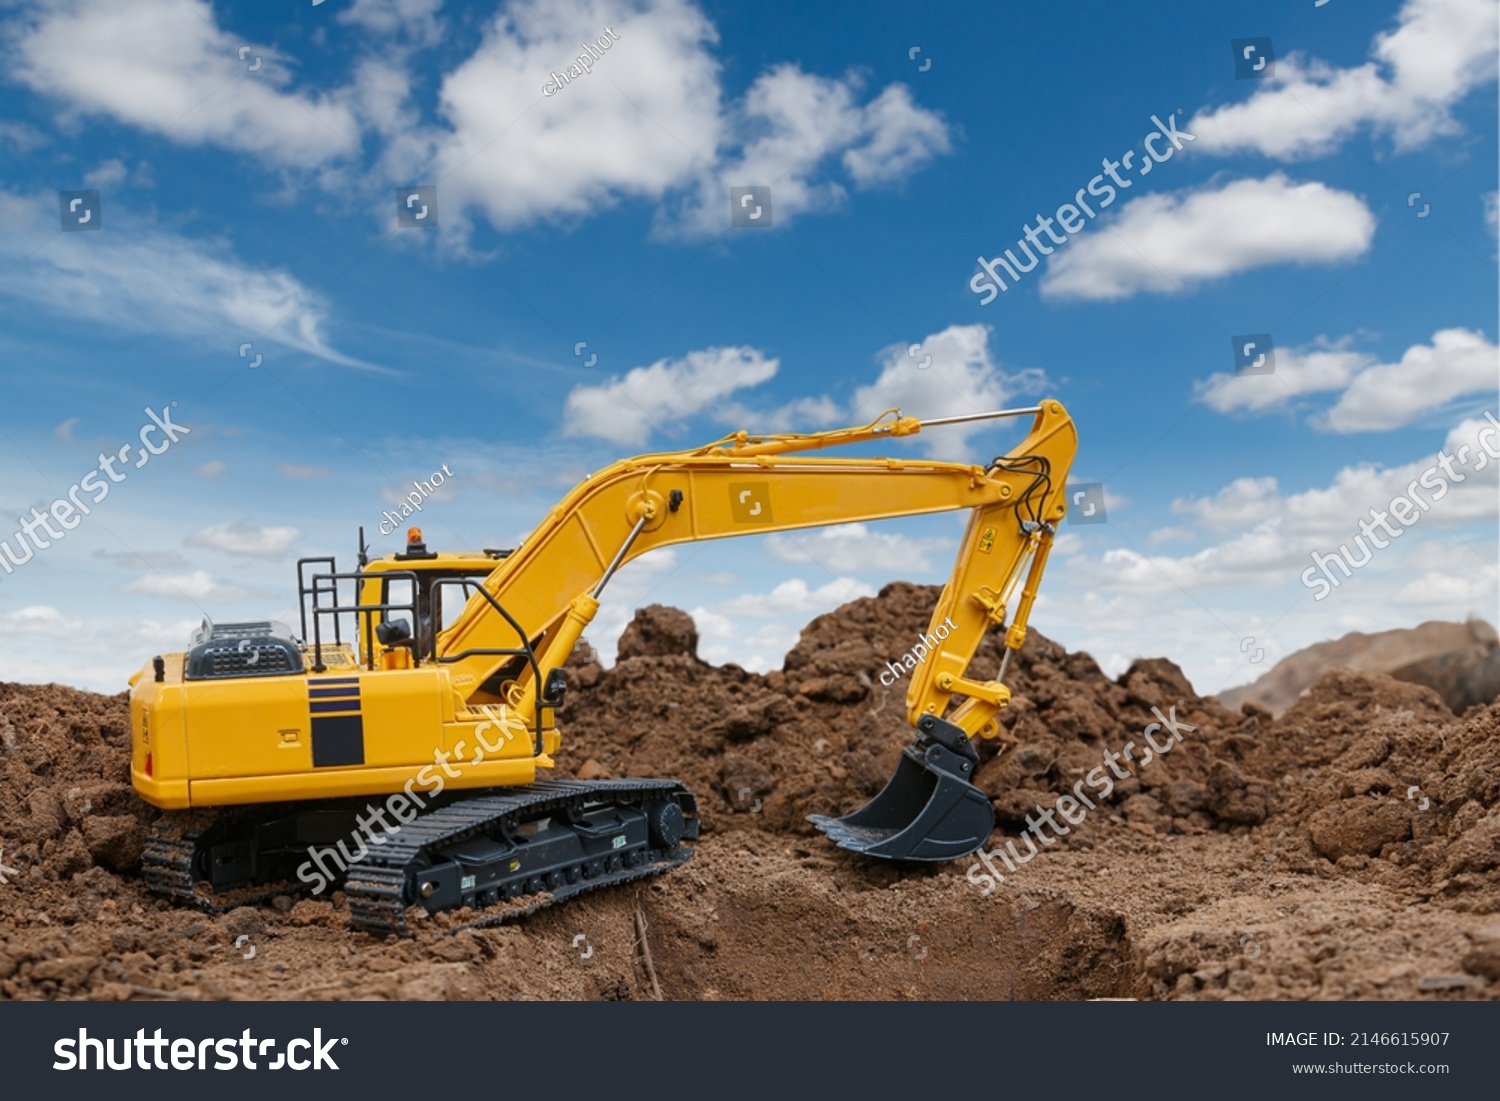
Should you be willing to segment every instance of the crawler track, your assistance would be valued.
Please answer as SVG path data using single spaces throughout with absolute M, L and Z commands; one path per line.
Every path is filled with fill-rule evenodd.
M 352 865 L 345 885 L 353 926 L 378 935 L 408 933 L 406 910 L 422 903 L 420 879 L 436 853 L 459 842 L 507 833 L 524 824 L 549 819 L 591 806 L 636 807 L 671 799 L 684 809 L 687 827 L 683 840 L 697 838 L 696 802 L 682 783 L 666 780 L 620 780 L 588 783 L 561 781 L 539 783 L 511 792 L 464 800 L 426 814 Z M 666 847 L 648 843 L 605 856 L 588 858 L 534 871 L 525 867 L 525 844 L 512 849 L 524 865 L 490 885 L 463 891 L 463 904 L 481 913 L 457 928 L 470 928 L 510 921 L 584 892 L 665 872 L 687 861 L 692 847 L 675 844 Z
M 410 934 L 406 914 L 415 905 L 432 912 L 467 908 L 477 916 L 448 931 L 507 922 L 585 892 L 666 872 L 688 860 L 699 831 L 695 797 L 682 783 L 670 780 L 639 779 L 594 782 L 552 781 L 460 798 L 431 810 L 372 843 L 349 867 L 343 884 L 353 927 L 377 936 Z M 287 850 L 251 852 L 269 823 L 284 824 L 328 809 L 326 803 L 195 811 L 164 816 L 155 826 L 143 857 L 143 878 L 153 893 L 218 912 L 306 889 L 288 878 Z M 214 889 L 204 882 L 218 854 L 232 851 L 245 864 L 246 878 Z M 255 878 L 250 869 L 282 868 L 282 874 Z

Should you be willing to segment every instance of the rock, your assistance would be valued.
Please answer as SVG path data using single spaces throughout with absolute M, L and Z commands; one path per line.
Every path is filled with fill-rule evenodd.
M 31 978 L 35 980 L 50 980 L 59 982 L 71 987 L 77 987 L 83 985 L 101 961 L 96 956 L 71 956 L 37 961 L 31 966 Z
M 698 634 L 696 625 L 691 616 L 681 610 L 660 605 L 650 605 L 639 609 L 620 637 L 617 648 L 617 661 L 640 657 L 659 657 L 675 655 L 697 656 Z
M 726 754 L 722 769 L 722 788 L 727 800 L 736 810 L 749 811 L 760 796 L 767 794 L 775 788 L 775 778 L 768 768 L 756 761 L 742 756 Z
M 1211 767 L 1208 786 L 1208 808 L 1221 820 L 1237 824 L 1256 825 L 1265 821 L 1269 814 L 1272 797 L 1271 788 L 1265 782 L 1245 777 L 1236 766 L 1222 760 L 1216 760 Z
M 1029 776 L 1041 776 L 1049 770 L 1055 758 L 1055 754 L 1050 754 L 1043 749 L 1033 745 L 1025 745 L 1016 750 L 1014 759 L 1021 771 Z
M 577 779 L 587 781 L 613 778 L 612 772 L 593 758 L 588 758 L 577 771 Z
M 1207 804 L 1208 794 L 1203 785 L 1189 780 L 1172 781 L 1163 789 L 1158 789 L 1158 794 L 1175 816 L 1186 816 L 1203 809 Z
M 786 698 L 775 694 L 767 693 L 734 708 L 713 731 L 729 742 L 747 742 L 771 733 L 779 726 L 784 725 L 797 719 L 796 710 Z
M 1500 922 L 1497 922 L 1468 934 L 1476 943 L 1484 945 L 1494 945 L 1500 948 Z
M 1444 874 L 1450 877 L 1466 873 L 1483 873 L 1500 866 L 1500 815 L 1492 814 L 1478 822 L 1450 845 L 1446 855 Z
M 1411 833 L 1409 815 L 1404 807 L 1388 798 L 1356 797 L 1322 809 L 1311 816 L 1308 823 L 1309 834 L 1315 848 L 1328 859 L 1336 861 L 1341 857 L 1351 855 L 1376 856 L 1385 845 L 1410 839 Z
M 38 841 L 54 838 L 61 832 L 64 820 L 64 809 L 61 803 L 51 791 L 46 789 L 39 789 L 31 793 L 28 802 L 31 813 L 32 830 L 31 838 Z
M 83 820 L 83 835 L 90 854 L 101 863 L 117 871 L 133 870 L 139 867 L 147 836 L 146 828 L 133 816 L 126 815 L 112 816 L 89 815 Z
M 301 899 L 294 904 L 289 915 L 292 922 L 299 926 L 319 925 L 328 926 L 335 924 L 332 903 L 327 901 L 310 899 Z
M 1122 809 L 1129 820 L 1143 822 L 1149 825 L 1155 823 L 1160 816 L 1161 806 L 1160 802 L 1152 796 L 1144 794 L 1136 794 L 1125 800 L 1122 805 Z
M 1476 985 L 1476 980 L 1468 976 L 1433 975 L 1423 977 L 1418 984 L 1418 991 L 1442 991 L 1468 988 Z
M 1486 704 L 1500 696 L 1500 649 L 1491 637 L 1466 647 L 1424 659 L 1391 671 L 1390 675 L 1396 679 L 1427 686 L 1436 691 L 1455 714 L 1461 714 L 1471 706 Z
M 264 916 L 261 910 L 255 907 L 244 906 L 233 909 L 221 919 L 226 930 L 231 936 L 254 935 L 261 933 L 264 928 Z
M 1439 691 L 1451 690 L 1457 703 L 1468 699 L 1470 677 L 1477 695 L 1489 690 L 1500 691 L 1495 663 L 1485 661 L 1495 645 L 1496 632 L 1480 619 L 1464 623 L 1431 621 L 1414 628 L 1395 629 L 1371 634 L 1352 632 L 1336 640 L 1322 642 L 1291 654 L 1253 683 L 1219 693 L 1219 701 L 1232 709 L 1250 700 L 1278 715 L 1297 702 L 1300 695 L 1333 668 L 1380 674 L 1403 673 L 1402 679 L 1415 683 L 1440 685 Z M 1446 663 L 1429 660 L 1448 654 L 1460 655 Z
M 1483 977 L 1491 981 L 1500 981 L 1500 942 L 1491 942 L 1477 947 L 1462 958 L 1461 965 L 1466 972 Z
M 87 869 L 92 866 L 93 860 L 88 848 L 78 830 L 74 829 L 68 831 L 61 843 L 48 846 L 46 854 L 47 862 L 54 868 L 60 878 L 68 878 Z

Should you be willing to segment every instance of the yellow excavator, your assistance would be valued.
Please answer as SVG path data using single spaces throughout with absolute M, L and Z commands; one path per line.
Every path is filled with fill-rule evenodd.
M 811 817 L 844 850 L 897 861 L 950 861 L 979 849 L 993 829 L 993 809 L 971 779 L 979 758 L 970 739 L 997 737 L 1009 657 L 1019 648 L 1064 502 L 1077 433 L 1061 403 L 1047 399 L 1033 407 L 922 421 L 891 409 L 869 425 L 810 434 L 730 435 L 700 448 L 625 459 L 585 479 L 513 551 L 431 552 L 415 528 L 403 552 L 370 559 L 361 536 L 357 569 L 342 573 L 332 557 L 297 562 L 300 633 L 278 622 L 203 623 L 184 652 L 158 655 L 131 679 L 132 779 L 139 796 L 162 810 L 144 854 L 143 877 L 156 893 L 218 909 L 288 890 L 344 890 L 354 926 L 378 933 L 407 932 L 407 910 L 470 910 L 474 925 L 502 921 L 587 890 L 669 870 L 689 858 L 700 827 L 693 793 L 671 779 L 545 780 L 562 740 L 555 721 L 567 687 L 563 665 L 598 610 L 604 587 L 623 564 L 653 549 L 691 541 L 965 509 L 971 513 L 953 572 L 931 616 L 929 658 L 913 671 L 905 703 L 915 736 L 883 791 L 846 818 Z M 1030 431 L 1012 452 L 981 465 L 913 458 L 809 456 L 816 450 L 903 437 L 954 423 L 1033 415 Z M 1005 657 L 996 680 L 971 679 L 967 668 L 987 629 L 1005 627 Z

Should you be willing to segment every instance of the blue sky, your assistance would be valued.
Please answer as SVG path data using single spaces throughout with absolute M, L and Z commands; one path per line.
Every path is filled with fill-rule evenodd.
M 1064 523 L 1034 625 L 1118 673 L 1135 656 L 1170 655 L 1205 693 L 1253 678 L 1290 650 L 1346 632 L 1497 613 L 1496 463 L 1477 469 L 1485 411 L 1496 412 L 1496 7 L 1491 0 L 1372 2 L 859 4 L 382 0 L 234 4 L 201 0 L 10 2 L 0 13 L 0 355 L 7 399 L 0 417 L 0 539 L 129 441 L 165 406 L 191 433 L 128 475 L 60 540 L 0 577 L 2 676 L 114 690 L 155 651 L 180 648 L 198 619 L 294 618 L 294 559 L 308 553 L 351 554 L 359 524 L 377 541 L 381 511 L 444 463 L 455 475 L 421 516 L 431 544 L 451 549 L 514 544 L 575 480 L 623 455 L 705 442 L 730 430 L 814 429 L 866 422 L 889 406 L 932 417 L 1057 396 L 1080 424 L 1075 482 L 1103 482 L 1108 523 Z M 706 658 L 774 669 L 806 620 L 894 579 L 943 580 L 961 527 L 940 516 L 847 532 L 736 539 L 654 553 L 622 572 L 589 636 L 607 650 L 637 603 L 662 602 L 693 610 Z M 1325 599 L 1301 579 L 1312 555 L 1352 543 L 1360 521 L 1466 442 L 1471 470 Z M 1130 149 L 1123 185 L 1032 270 L 987 302 L 970 281 L 1043 214 L 1054 217 Z M 983 426 L 924 434 L 906 450 L 981 461 L 1016 436 Z M 730 187 L 769 186 L 770 226 L 732 226 Z M 1271 334 L 1275 372 L 1236 376 L 1235 337 Z M 98 228 L 66 232 L 60 192 L 98 190 Z M 398 227 L 399 194 L 434 185 L 436 226 Z M 611 48 L 560 88 L 548 81 L 608 31 Z M 1154 117 L 1185 137 L 1142 172 Z M 1249 44 L 1262 75 L 1235 76 L 1238 39 Z

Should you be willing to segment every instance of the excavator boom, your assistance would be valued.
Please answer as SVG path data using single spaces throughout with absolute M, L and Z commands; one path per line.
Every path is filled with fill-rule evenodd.
M 1031 432 L 1007 455 L 986 466 L 920 459 L 803 457 L 803 451 L 915 433 L 939 423 L 903 418 L 828 433 L 766 437 L 736 435 L 701 449 L 626 459 L 592 476 L 576 487 L 482 584 L 491 600 L 477 594 L 436 642 L 438 660 L 452 663 L 456 682 L 475 686 L 472 699 L 513 704 L 523 717 L 532 711 L 539 687 L 530 671 L 522 671 L 505 701 L 486 699 L 482 689 L 510 659 L 492 652 L 517 645 L 516 628 L 493 611 L 502 606 L 534 643 L 540 669 L 560 667 L 597 609 L 597 596 L 615 569 L 653 549 L 694 541 L 967 509 L 972 513 L 951 577 L 933 613 L 931 632 L 943 631 L 942 644 L 912 678 L 907 698 L 908 718 L 914 726 L 921 714 L 942 715 L 955 693 L 968 697 L 957 723 L 969 734 L 993 734 L 993 715 L 1005 703 L 1002 691 L 967 680 L 964 674 L 987 628 L 1006 621 L 1007 600 L 1019 612 L 1012 650 L 1024 639 L 1024 619 L 1056 524 L 1064 514 L 1063 489 L 1076 446 L 1076 429 L 1060 403 L 1049 400 L 1034 408 L 983 415 L 991 417 L 1035 414 Z M 1034 573 L 1016 606 L 1013 591 L 1034 562 Z

